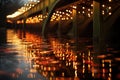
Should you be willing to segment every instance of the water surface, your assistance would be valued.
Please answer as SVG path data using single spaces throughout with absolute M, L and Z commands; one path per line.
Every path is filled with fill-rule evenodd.
M 9 29 L 5 31 L 5 35 L 3 35 L 1 40 L 2 40 L 0 44 L 0 80 L 115 80 L 120 79 L 120 68 L 119 64 L 120 62 L 120 58 L 118 55 L 120 52 L 119 50 L 115 50 L 114 48 L 107 48 L 106 53 L 98 54 L 94 52 L 93 53 L 93 48 L 92 43 L 90 38 L 80 38 L 76 44 L 75 40 L 65 36 L 66 37 L 57 38 L 59 37 L 49 35 L 46 40 L 44 39 L 39 35 L 35 33 L 26 32 L 21 30 L 17 30 L 17 31 L 10 29 Z

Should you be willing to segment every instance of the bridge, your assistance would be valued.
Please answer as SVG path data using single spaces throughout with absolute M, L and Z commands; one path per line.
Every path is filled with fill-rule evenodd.
M 26 8 L 25 12 L 13 18 L 9 18 L 15 23 L 20 24 L 24 24 L 23 28 L 28 26 L 24 26 L 32 23 L 39 24 L 38 26 L 42 28 L 39 28 L 39 31 L 41 31 L 43 37 L 45 37 L 47 33 L 54 33 L 58 35 L 69 35 L 75 38 L 76 39 L 84 34 L 84 31 L 86 27 L 89 27 L 91 31 L 87 31 L 85 36 L 92 37 L 94 46 L 97 53 L 98 52 L 104 52 L 105 48 L 106 48 L 106 44 L 105 44 L 111 34 L 110 33 L 111 29 L 116 21 L 120 16 L 120 1 L 118 0 L 42 0 L 38 3 L 37 3 L 32 7 L 28 9 L 27 8 L 28 6 L 24 8 Z M 87 36 L 89 35 L 87 34 L 93 34 L 91 35 Z M 90 25 L 91 23 L 91 27 Z

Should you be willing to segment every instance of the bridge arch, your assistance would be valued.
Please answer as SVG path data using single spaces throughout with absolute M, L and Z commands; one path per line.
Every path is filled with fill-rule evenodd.
M 42 27 L 42 36 L 45 37 L 46 30 L 46 26 L 47 26 L 49 21 L 50 21 L 52 14 L 54 11 L 57 5 L 58 4 L 62 1 L 60 0 L 56 0 L 52 6 L 50 8 L 48 14 L 48 16 L 45 20 Z
M 60 5 L 67 5 L 69 3 L 75 2 L 77 0 L 70 0 L 72 1 L 68 0 L 64 1 L 65 0 L 55 0 L 55 1 L 51 7 L 50 6 L 48 11 L 49 11 L 48 13 L 48 17 L 44 20 L 42 28 L 42 36 L 45 37 L 45 34 L 47 30 L 46 29 L 47 25 L 48 25 L 52 15 L 54 11 L 57 7 L 60 7 Z

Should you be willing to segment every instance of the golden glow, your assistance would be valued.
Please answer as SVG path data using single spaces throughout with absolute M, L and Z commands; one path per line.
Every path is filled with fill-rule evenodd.
M 112 0 L 109 0 L 109 2 L 112 2 Z
M 110 15 L 113 13 L 109 12 L 109 16 Z
M 22 14 L 26 11 L 33 7 L 38 3 L 41 1 L 37 0 L 29 0 L 28 2 L 24 4 L 24 6 L 19 9 L 15 12 L 9 15 L 7 15 L 7 18 L 14 18 Z
M 111 9 L 111 6 L 107 7 L 110 9 Z
M 72 9 L 76 9 L 78 7 L 79 10 L 79 6 L 77 4 L 80 4 L 78 3 L 73 5 L 72 5 L 68 7 L 65 9 L 60 10 L 56 10 L 53 14 L 50 21 L 53 21 L 51 22 L 56 21 L 62 20 L 63 21 L 72 20 L 73 18 L 73 14 L 72 16 L 73 12 L 72 14 Z M 25 3 L 24 6 L 19 9 L 18 8 L 18 12 L 17 10 L 14 14 L 11 15 L 8 15 L 7 18 L 13 18 L 21 14 L 33 7 L 39 2 L 41 1 L 39 0 L 28 0 L 28 3 Z M 83 14 L 89 18 L 93 15 L 93 13 L 92 8 L 93 10 L 92 6 L 93 8 L 93 3 L 90 3 L 91 8 L 89 8 L 85 6 L 80 6 L 81 7 L 79 11 L 78 9 L 78 12 L 80 15 Z M 38 14 L 40 15 L 33 16 L 31 20 L 30 16 L 29 19 L 28 17 L 26 23 L 37 23 L 42 22 L 46 17 L 47 19 L 47 14 L 43 16 L 42 14 Z M 102 10 L 102 14 L 103 16 L 112 15 L 112 9 L 111 11 L 112 7 L 110 5 L 108 6 L 107 4 L 103 4 L 101 5 L 103 9 Z M 112 2 L 112 0 L 107 0 L 110 2 Z M 20 23 L 19 21 L 18 23 Z M 17 15 L 16 14 L 17 12 Z
M 8 23 L 14 23 L 10 20 L 7 20 Z
M 78 6 L 73 6 L 74 9 L 78 8 L 76 7 Z
M 72 9 L 75 9 L 79 6 L 75 5 L 72 5 L 72 8 L 71 6 L 66 8 L 67 9 L 64 9 L 60 11 L 61 10 L 56 10 L 53 14 L 50 21 L 53 21 L 51 22 L 56 21 L 62 20 L 63 21 L 72 20 L 74 15 L 73 14 Z M 42 14 L 37 15 L 32 17 L 28 17 L 26 20 L 26 23 L 37 23 L 42 22 L 46 17 L 47 19 L 47 15 L 49 13 L 46 13 L 46 15 L 43 16 Z M 26 11 L 30 9 L 32 7 L 37 3 L 37 0 L 33 1 L 35 0 L 30 1 L 32 0 L 29 0 L 29 2 L 25 4 L 24 5 L 24 6 L 17 10 L 20 12 L 21 12 L 21 14 Z M 88 8 L 87 8 L 84 6 L 80 7 L 83 9 L 77 12 L 81 15 L 80 12 L 86 16 L 89 17 L 91 17 L 93 13 L 92 9 Z M 23 23 L 21 21 L 17 21 L 18 24 Z M 93 7 L 93 4 L 91 4 L 91 7 Z
M 65 64 L 67 67 L 72 66 L 74 68 L 75 72 L 74 73 L 76 78 L 78 75 L 77 73 L 79 68 L 77 61 L 77 57 L 78 58 L 75 54 L 77 53 L 73 51 L 74 50 L 70 48 L 70 43 L 64 43 L 64 44 L 55 39 L 50 39 L 51 47 L 53 50 L 54 55 L 62 61 L 62 60 L 66 60 Z M 38 60 L 36 60 L 34 65 L 31 64 L 34 69 L 28 69 L 30 70 L 30 74 L 28 76 L 29 78 L 33 78 L 34 76 L 33 72 L 34 73 L 38 72 L 35 70 L 38 68 L 40 68 L 40 70 L 44 71 L 43 74 L 44 76 L 48 76 L 48 72 L 50 72 L 51 76 L 54 76 L 54 73 L 51 71 L 55 71 L 57 67 L 62 67 L 62 64 L 56 64 L 59 66 L 55 67 L 57 66 L 52 65 L 54 66 L 52 67 L 48 65 L 47 67 L 44 65 L 49 64 L 48 61 L 52 59 L 44 58 L 46 57 L 41 57 L 41 59 L 44 59 L 46 63 L 46 64 L 39 64 L 42 63 Z M 80 57 L 82 60 L 80 62 L 81 66 L 82 64 L 81 72 L 84 73 L 85 73 L 86 69 L 90 70 L 92 73 L 93 78 L 97 72 L 98 74 L 98 69 L 95 68 L 94 64 L 95 63 L 91 61 L 94 60 L 94 59 L 90 51 L 88 51 L 88 53 L 80 52 Z M 71 8 L 67 8 L 63 10 L 56 10 L 53 14 L 51 18 L 51 22 L 53 21 L 57 21 L 61 20 L 63 21 L 72 20 L 74 16 L 73 15 L 72 9 L 74 9 L 78 8 L 77 6 L 73 6 L 71 10 Z M 42 47 L 39 45 L 35 45 L 38 43 L 42 43 L 42 40 L 37 38 L 39 36 L 34 36 L 28 33 L 25 34 L 27 35 L 25 39 L 26 40 L 36 44 L 34 45 L 28 49 L 32 55 L 32 58 L 35 57 L 34 53 L 37 52 L 39 54 L 45 54 L 48 52 L 46 51 L 41 51 L 41 53 L 39 49 Z M 109 63 L 109 67 L 111 68 L 107 69 L 108 73 L 109 71 L 108 77 L 109 75 L 109 80 L 110 80 L 112 70 L 111 66 L 111 60 L 107 60 L 103 59 L 106 58 L 106 55 L 100 55 L 96 58 L 98 58 L 102 59 L 102 70 L 101 68 L 102 73 L 101 73 L 104 78 L 106 76 L 106 69 L 105 71 L 106 64 L 105 64 L 106 62 Z M 34 15 L 36 16 L 29 17 L 26 19 L 26 23 L 39 23 L 43 21 L 47 16 L 47 14 L 45 15 L 40 14 L 38 15 Z M 88 8 L 83 6 L 83 7 L 80 8 L 83 10 L 79 10 L 76 12 L 80 13 L 76 15 L 78 16 L 82 16 L 80 15 L 82 14 L 88 17 L 91 17 L 93 13 L 92 9 Z M 102 12 L 103 15 L 106 15 L 106 11 L 104 8 L 106 8 L 106 6 L 107 5 L 102 5 L 103 9 Z M 107 6 L 108 11 L 107 14 L 111 15 L 113 13 L 109 11 L 113 8 L 110 5 L 108 8 Z M 17 44 L 21 45 L 20 40 L 15 37 L 14 37 Z M 31 55 L 24 54 L 26 55 L 23 56 L 29 57 L 31 60 Z M 20 23 L 23 23 L 23 20 L 21 20 L 16 22 L 19 24 Z M 63 76 L 65 76 L 65 73 L 63 72 L 60 74 Z M 23 73 L 22 72 L 18 70 L 19 74 Z M 31 6 L 35 6 L 31 4 L 29 8 L 31 8 Z M 19 12 L 22 12 L 21 8 L 20 10 L 19 8 Z M 22 7 L 23 11 L 27 9 L 23 8 Z M 55 63 L 58 61 L 54 62 L 54 61 L 50 64 Z M 28 6 L 30 5 L 26 4 L 24 5 Z M 26 49 L 24 45 L 24 47 L 22 49 Z M 120 58 L 115 59 L 118 60 L 120 60 Z M 91 6 L 93 6 L 92 3 Z M 29 62 L 30 61 L 26 62 L 29 63 Z M 21 47 L 19 48 L 21 49 Z M 26 57 L 25 59 L 27 59 Z M 87 65 L 87 69 L 86 67 Z M 33 47 L 35 48 L 32 48 Z
M 22 50 L 29 50 L 24 53 L 26 54 L 20 54 L 26 58 L 23 59 L 27 62 L 25 63 L 30 63 L 29 67 L 31 68 L 26 68 L 30 73 L 26 76 L 29 78 L 34 78 L 36 77 L 35 73 L 39 72 L 37 70 L 39 69 L 40 74 L 44 75 L 42 76 L 48 76 L 48 74 L 51 78 L 55 76 L 53 72 L 62 68 L 60 67 L 64 67 L 63 66 L 60 62 L 63 60 L 64 57 L 65 65 L 63 65 L 68 68 L 71 66 L 74 70 L 74 72 L 73 73 L 75 78 L 77 78 L 79 74 L 78 74 L 79 72 L 84 74 L 88 69 L 91 72 L 93 77 L 95 77 L 100 74 L 102 77 L 106 77 L 106 75 L 108 76 L 107 78 L 111 79 L 112 73 L 111 75 L 112 71 L 111 65 L 112 67 L 112 61 L 108 59 L 103 59 L 104 55 L 100 55 L 99 58 L 102 57 L 102 65 L 100 65 L 101 68 L 99 69 L 95 67 L 97 66 L 92 62 L 93 58 L 93 52 L 92 54 L 90 50 L 88 50 L 84 52 L 79 52 L 79 56 L 75 55 L 76 53 L 71 47 L 70 43 L 69 42 L 61 43 L 59 40 L 51 38 L 49 40 L 53 53 L 58 60 L 59 57 L 59 60 L 55 62 L 53 56 L 52 59 L 49 57 L 39 55 L 42 54 L 46 54 L 50 51 L 41 51 L 41 47 L 42 48 L 40 44 L 41 44 L 43 40 L 39 37 L 37 36 L 26 32 L 26 39 L 25 37 L 24 42 L 21 42 L 20 40 L 16 41 L 16 36 L 14 37 L 15 41 L 15 43 L 19 41 L 20 44 L 19 45 L 20 47 L 23 43 L 24 44 L 21 48 L 21 49 L 18 50 L 24 49 Z M 15 71 L 19 74 L 21 74 L 25 71 L 19 68 Z M 60 73 L 61 76 L 65 78 L 66 72 L 65 73 L 64 71 Z M 30 46 L 24 45 L 26 44 L 30 44 L 31 41 L 32 43 L 32 45 Z M 34 63 L 35 64 L 31 63 L 31 60 L 35 59 Z M 37 53 L 39 56 L 36 57 L 33 55 Z M 81 61 L 77 61 L 77 59 L 81 59 Z M 102 71 L 99 74 L 100 69 Z M 18 35 L 20 36 L 20 31 Z M 109 67 L 105 67 L 109 65 Z M 9 34 L 9 36 L 12 35 L 10 34 Z M 15 75 L 12 76 L 15 77 Z M 41 63 L 42 61 L 42 65 Z M 12 36 L 10 37 L 11 38 Z M 59 69 L 58 68 L 59 66 Z
M 102 6 L 103 7 L 105 7 L 104 3 Z
M 22 12 L 18 12 L 20 11 L 16 12 L 10 15 L 7 15 L 7 18 L 13 18 L 21 14 L 22 14 Z
M 103 16 L 105 13 L 103 10 L 102 12 Z
M 85 7 L 82 7 L 82 9 L 85 9 Z

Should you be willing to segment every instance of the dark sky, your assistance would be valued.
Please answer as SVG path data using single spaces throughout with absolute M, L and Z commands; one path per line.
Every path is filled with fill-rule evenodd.
M 14 12 L 22 6 L 25 4 L 23 3 L 25 3 L 29 0 L 0 0 L 0 13 L 3 13 L 9 15 L 7 14 L 12 14 Z

